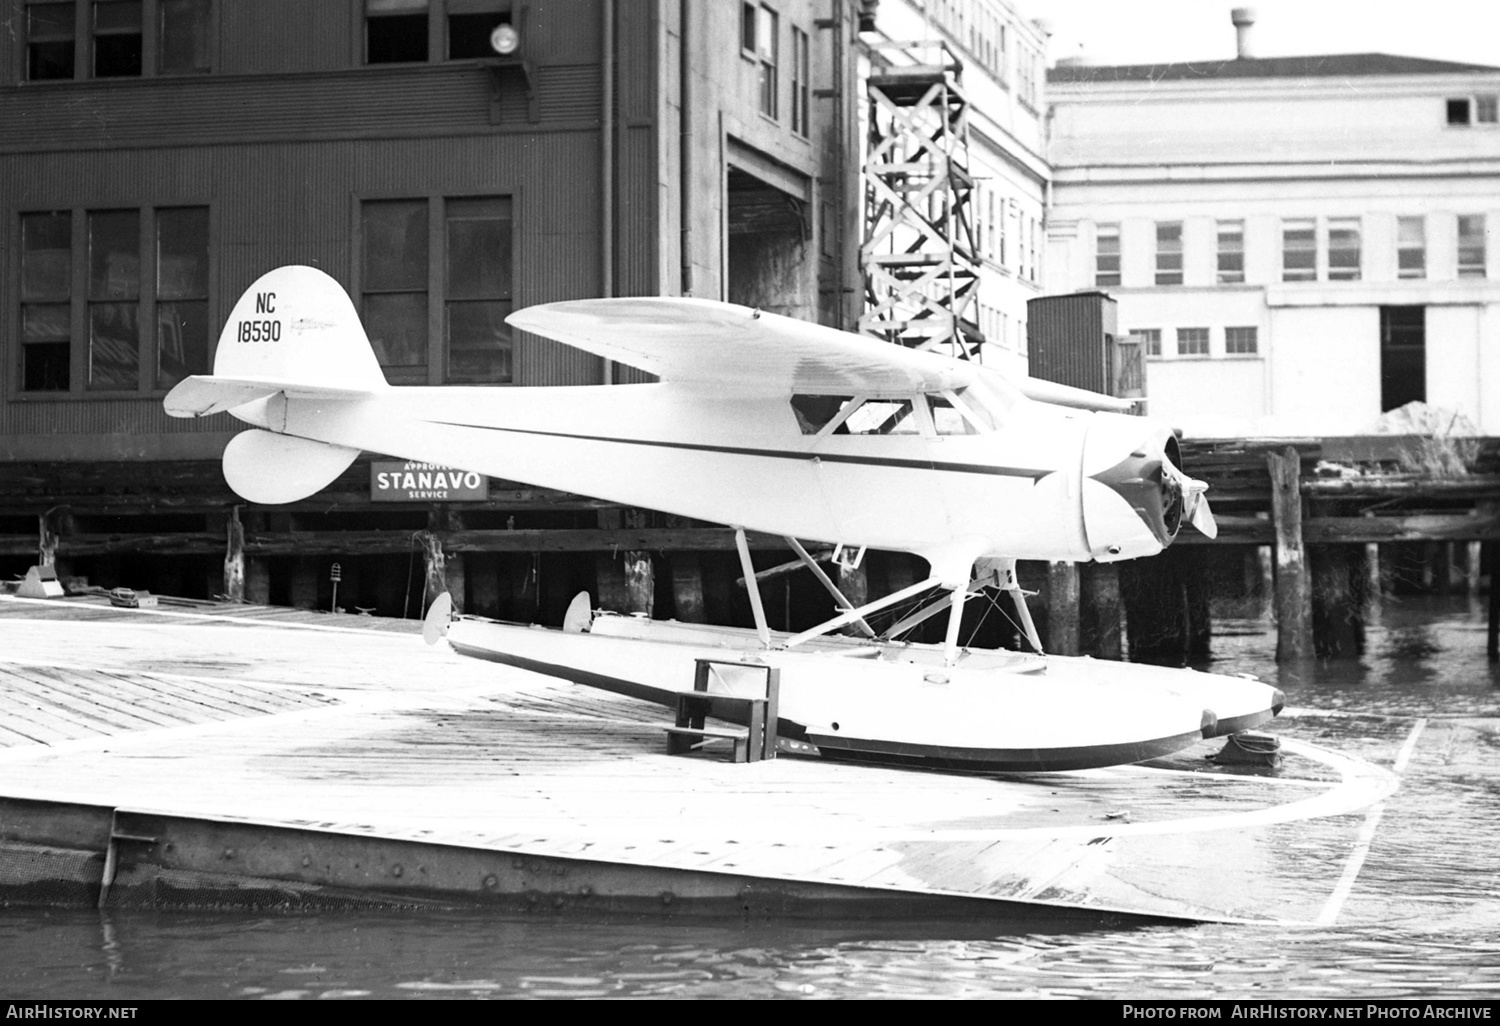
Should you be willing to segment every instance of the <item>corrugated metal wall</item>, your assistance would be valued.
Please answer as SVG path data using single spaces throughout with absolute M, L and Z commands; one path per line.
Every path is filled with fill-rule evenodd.
M 1087 292 L 1069 295 L 1042 297 L 1028 301 L 1028 329 L 1029 373 L 1034 377 L 1107 394 L 1111 387 L 1105 334 L 1114 335 L 1116 302 L 1104 293 Z
M 213 234 L 212 323 L 218 325 L 243 289 L 269 268 L 292 262 L 319 265 L 347 285 L 352 281 L 354 223 L 360 197 L 491 195 L 515 196 L 515 306 L 600 294 L 600 101 L 598 0 L 563 0 L 534 6 L 532 43 L 548 54 L 547 40 L 574 62 L 535 67 L 537 121 L 529 122 L 527 101 L 512 72 L 495 83 L 489 68 L 468 64 L 349 68 L 358 21 L 342 4 L 279 0 L 238 0 L 220 5 L 221 35 L 244 40 L 244 68 L 314 69 L 314 74 L 272 74 L 0 86 L 0 209 L 5 217 L 0 267 L 4 301 L 0 458 L 78 459 L 194 455 L 168 437 L 226 430 L 224 425 L 175 421 L 162 414 L 159 394 L 133 399 L 37 399 L 16 397 L 17 261 L 18 214 L 35 210 L 209 204 Z M 619 127 L 617 225 L 619 292 L 654 293 L 656 248 L 654 87 L 651 20 L 621 14 L 620 51 Z M 542 339 L 520 338 L 515 369 L 520 384 L 592 383 L 599 380 L 599 358 Z

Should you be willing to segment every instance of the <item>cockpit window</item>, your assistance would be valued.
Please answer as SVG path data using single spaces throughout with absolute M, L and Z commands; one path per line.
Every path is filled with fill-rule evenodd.
M 938 435 L 957 435 L 976 434 L 977 430 L 949 400 L 933 396 L 927 396 L 932 415 L 935 430 Z
M 972 389 L 964 389 L 954 392 L 944 392 L 941 396 L 931 395 L 926 396 L 931 411 L 935 430 L 938 435 L 970 435 L 987 433 L 996 429 L 995 418 Z
M 844 406 L 852 400 L 853 396 L 835 396 L 798 394 L 792 397 L 791 404 L 802 433 L 806 435 L 815 435 L 837 416 Z M 833 433 L 848 433 L 847 428 L 840 424 Z
M 846 418 L 845 422 L 851 434 L 914 435 L 919 433 L 919 427 L 913 413 L 913 405 L 910 399 L 869 399 Z

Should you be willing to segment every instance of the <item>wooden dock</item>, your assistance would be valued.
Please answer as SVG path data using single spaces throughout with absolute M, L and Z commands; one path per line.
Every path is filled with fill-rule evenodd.
M 1203 760 L 1221 741 L 1162 765 L 1018 778 L 949 775 L 790 758 L 736 765 L 712 754 L 665 755 L 666 709 L 462 658 L 422 643 L 412 622 L 241 606 L 123 610 L 94 601 L 1 599 L 0 604 L 0 896 L 5 900 L 274 905 L 484 903 L 522 909 L 773 915 L 1136 915 L 1181 919 L 1314 921 L 1325 914 L 1352 852 L 1360 818 L 1396 786 L 1389 771 L 1288 738 L 1286 767 L 1278 777 L 1232 775 Z M 1288 844 L 1318 857 L 1286 859 Z

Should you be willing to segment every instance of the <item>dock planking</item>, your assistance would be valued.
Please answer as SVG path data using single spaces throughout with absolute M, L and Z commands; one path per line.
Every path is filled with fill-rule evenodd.
M 42 802 L 109 810 L 112 822 L 167 817 L 181 841 L 121 849 L 122 880 L 270 878 L 281 888 L 352 888 L 373 894 L 477 899 L 506 896 L 557 903 L 658 903 L 668 894 L 730 897 L 762 891 L 783 900 L 809 895 L 875 908 L 899 901 L 920 910 L 954 899 L 999 915 L 1029 907 L 1193 919 L 1313 919 L 1342 872 L 1360 809 L 1390 792 L 1394 779 L 1386 771 L 1295 751 L 1282 779 L 1223 774 L 1201 759 L 1216 744 L 1165 765 L 1010 778 L 954 775 L 798 758 L 734 765 L 713 754 L 666 756 L 663 709 L 423 646 L 415 624 L 250 608 L 127 611 L 83 603 L 4 600 L 0 603 L 0 710 L 14 727 L 0 737 L 0 844 L 28 844 L 25 832 L 8 826 L 4 802 Z M 246 830 L 232 860 L 181 832 L 189 820 L 199 832 Z M 384 860 L 338 855 L 355 842 L 419 847 Z M 434 883 L 444 859 L 489 859 L 498 870 L 465 869 Z M 1285 860 L 1290 845 L 1313 846 L 1318 858 Z M 124 832 L 166 837 L 161 825 Z M 277 862 L 292 847 L 304 862 Z

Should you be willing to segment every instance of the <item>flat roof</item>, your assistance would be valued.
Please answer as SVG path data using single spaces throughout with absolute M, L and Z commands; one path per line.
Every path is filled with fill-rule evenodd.
M 1293 78 L 1404 75 L 1444 75 L 1470 73 L 1500 73 L 1500 67 L 1376 53 L 1362 53 L 1263 58 L 1236 58 L 1162 64 L 1113 65 L 1065 64 L 1048 69 L 1047 80 L 1051 83 L 1115 83 L 1247 78 Z

